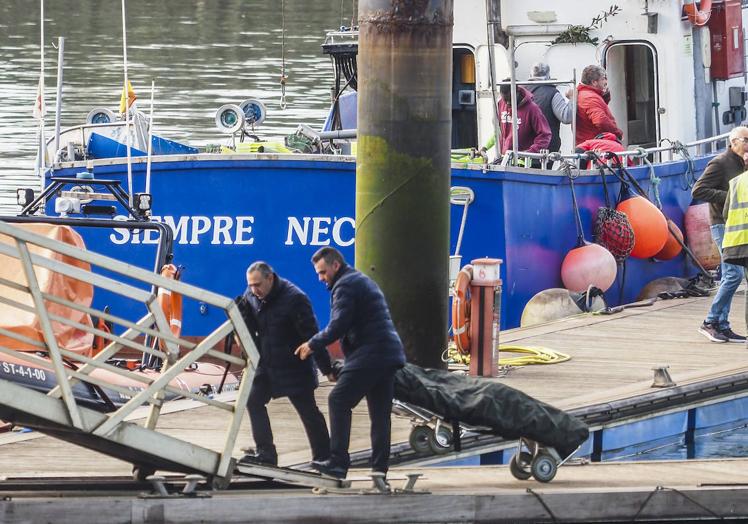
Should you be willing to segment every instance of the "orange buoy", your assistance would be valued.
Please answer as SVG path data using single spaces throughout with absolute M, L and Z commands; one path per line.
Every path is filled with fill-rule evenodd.
M 454 285 L 454 294 L 452 304 L 452 315 L 453 337 L 455 343 L 458 350 L 461 354 L 469 354 L 471 342 L 470 337 L 470 296 L 469 294 L 470 284 L 473 278 L 472 265 L 465 265 L 459 272 Z
M 668 237 L 664 246 L 655 256 L 656 259 L 661 260 L 669 260 L 675 258 L 682 250 L 683 235 L 680 229 L 672 220 L 667 219 L 668 231 Z
M 568 290 L 578 292 L 586 291 L 590 285 L 597 287 L 604 291 L 608 290 L 615 281 L 617 270 L 616 260 L 609 251 L 600 245 L 587 243 L 570 251 L 564 259 L 561 269 L 561 277 L 564 285 Z
M 704 268 L 708 270 L 714 269 L 721 263 L 720 252 L 712 237 L 710 226 L 710 207 L 708 203 L 693 205 L 688 208 L 684 217 L 684 225 L 688 247 L 693 253 L 695 257 Z
M 634 196 L 619 203 L 616 209 L 626 214 L 634 232 L 634 247 L 630 256 L 637 258 L 649 258 L 655 256 L 666 244 L 668 237 L 668 231 L 666 219 L 660 210 L 645 198 L 641 196 Z

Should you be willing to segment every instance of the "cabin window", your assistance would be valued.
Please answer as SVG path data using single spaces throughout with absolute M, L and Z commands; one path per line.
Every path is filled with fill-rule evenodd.
M 465 48 L 455 48 L 453 52 L 452 106 L 452 130 L 451 145 L 452 149 L 458 149 L 474 147 L 478 144 L 476 85 L 476 73 L 475 58 L 472 50 Z
M 629 146 L 651 147 L 657 145 L 660 132 L 658 107 L 659 103 L 657 76 L 657 58 L 654 48 L 649 43 L 635 42 L 616 42 L 605 49 L 604 66 L 608 73 L 609 87 L 611 94 L 610 108 L 624 134 L 624 143 Z

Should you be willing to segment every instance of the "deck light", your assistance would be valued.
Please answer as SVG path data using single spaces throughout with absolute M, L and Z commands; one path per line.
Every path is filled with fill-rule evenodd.
M 152 204 L 152 195 L 149 193 L 136 193 L 134 196 L 134 204 L 136 208 L 141 211 L 150 211 Z
M 17 194 L 17 202 L 19 206 L 24 207 L 31 203 L 34 199 L 35 195 L 33 189 L 29 188 L 18 188 L 16 192 Z

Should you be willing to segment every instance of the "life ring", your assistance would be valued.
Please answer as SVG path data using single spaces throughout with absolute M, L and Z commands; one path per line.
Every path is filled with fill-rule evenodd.
M 459 272 L 455 281 L 452 305 L 452 315 L 453 339 L 459 352 L 467 355 L 470 351 L 470 299 L 468 295 L 469 290 L 472 279 L 472 265 L 465 265 Z
M 179 338 L 181 334 L 182 320 L 183 299 L 181 294 L 164 288 L 159 288 L 157 296 L 158 303 L 162 309 L 166 317 L 171 332 L 175 337 Z M 180 271 L 174 264 L 166 264 L 161 271 L 161 276 L 173 280 L 179 280 L 180 276 Z M 167 350 L 163 340 L 159 344 L 162 350 Z
M 704 26 L 709 21 L 711 13 L 712 4 L 712 0 L 701 0 L 699 6 L 697 6 L 696 0 L 692 0 L 689 2 L 687 1 L 684 6 L 684 13 L 692 24 L 696 26 Z

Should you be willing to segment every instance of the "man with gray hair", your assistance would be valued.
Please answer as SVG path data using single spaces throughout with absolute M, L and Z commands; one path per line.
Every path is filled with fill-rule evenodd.
M 535 102 L 540 108 L 547 120 L 551 130 L 551 140 L 548 148 L 550 152 L 559 152 L 561 143 L 560 134 L 560 123 L 571 124 L 573 115 L 572 110 L 572 104 L 558 90 L 554 84 L 533 84 L 524 86 L 533 94 L 533 98 Z M 539 62 L 534 64 L 529 79 L 531 81 L 545 81 L 550 80 L 550 67 L 547 63 Z
M 744 270 L 742 266 L 725 262 L 722 250 L 722 246 L 725 233 L 725 219 L 723 212 L 731 180 L 745 171 L 748 158 L 748 127 L 740 126 L 732 129 L 729 135 L 729 145 L 727 150 L 713 158 L 707 165 L 702 174 L 691 190 L 693 198 L 710 203 L 710 217 L 712 237 L 720 250 L 722 261 L 721 268 L 722 276 L 719 287 L 706 318 L 697 331 L 711 341 L 719 343 L 730 342 L 743 343 L 747 338 L 733 332 L 730 326 L 729 317 L 732 299 L 743 278 Z
M 309 299 L 306 294 L 291 282 L 278 276 L 267 262 L 257 261 L 250 265 L 246 274 L 248 287 L 242 298 L 249 306 L 245 314 L 254 315 L 252 321 L 246 321 L 248 327 L 254 325 L 258 334 L 260 359 L 250 391 L 247 406 L 256 450 L 245 455 L 240 461 L 259 464 L 277 465 L 278 459 L 266 406 L 272 398 L 288 397 L 300 417 L 312 449 L 312 459 L 320 461 L 328 459 L 330 454 L 330 442 L 326 422 L 315 401 L 314 392 L 318 385 L 316 370 L 311 360 L 302 361 L 294 355 L 295 349 L 318 331 L 318 325 Z M 326 350 L 314 353 L 314 360 L 321 371 L 326 375 L 333 374 L 330 359 Z
M 602 133 L 609 132 L 616 136 L 620 141 L 623 137 L 623 133 L 618 127 L 614 117 L 608 106 L 610 99 L 610 93 L 608 87 L 607 73 L 604 68 L 593 64 L 584 68 L 581 78 L 581 82 L 577 87 L 577 114 L 576 145 L 591 139 Z

